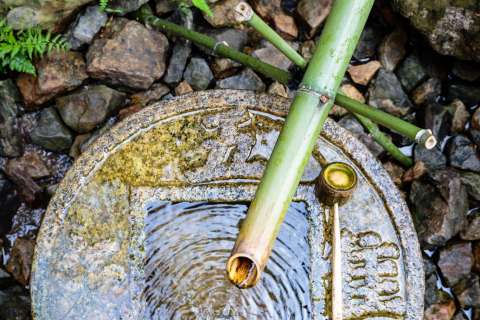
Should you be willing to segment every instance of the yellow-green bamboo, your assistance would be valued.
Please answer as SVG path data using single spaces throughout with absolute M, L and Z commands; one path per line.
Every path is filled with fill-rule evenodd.
M 374 1 L 370 0 L 335 0 L 314 54 L 310 62 L 270 158 L 254 199 L 250 206 L 227 265 L 227 270 L 230 280 L 239 287 L 245 288 L 253 286 L 257 283 L 266 264 L 285 214 L 290 204 L 306 165 L 329 112 L 333 105 L 337 91 L 362 31 Z

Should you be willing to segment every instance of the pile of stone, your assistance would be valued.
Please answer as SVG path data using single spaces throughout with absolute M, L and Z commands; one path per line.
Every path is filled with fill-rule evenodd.
M 90 1 L 56 1 L 42 8 L 38 1 L 13 1 L 9 8 L 0 7 L 0 11 L 15 28 L 23 28 L 35 24 L 64 34 L 71 46 L 71 51 L 54 53 L 36 61 L 37 77 L 14 73 L 0 81 L 0 251 L 0 319 L 29 319 L 28 283 L 35 239 L 43 213 L 57 185 L 73 162 L 93 140 L 118 121 L 152 103 L 194 91 L 218 88 L 248 90 L 292 97 L 295 90 L 273 81 L 231 60 L 212 55 L 205 49 L 178 38 L 168 37 L 137 22 L 128 14 L 149 1 L 112 0 L 110 6 L 122 12 L 121 16 L 104 13 Z M 441 143 L 432 151 L 427 151 L 392 132 L 388 132 L 396 144 L 414 157 L 415 165 L 407 170 L 391 159 L 354 118 L 336 106 L 330 115 L 348 129 L 380 159 L 409 204 L 425 257 L 426 284 L 425 319 L 480 319 L 480 159 L 478 151 L 480 139 L 480 21 L 476 0 L 463 0 L 461 8 L 454 6 L 455 1 L 434 1 L 405 0 L 393 2 L 393 9 L 387 1 L 378 1 L 360 41 L 341 87 L 344 94 L 433 131 Z M 214 17 L 180 14 L 173 3 L 165 0 L 151 0 L 150 4 L 158 15 L 226 42 L 232 47 L 285 70 L 292 69 L 292 63 L 250 29 L 236 24 L 231 12 L 238 0 L 210 1 Z M 267 21 L 307 59 L 311 57 L 315 41 L 330 10 L 332 0 L 267 1 L 257 0 L 250 2 L 256 12 Z M 398 12 L 411 20 L 408 24 Z

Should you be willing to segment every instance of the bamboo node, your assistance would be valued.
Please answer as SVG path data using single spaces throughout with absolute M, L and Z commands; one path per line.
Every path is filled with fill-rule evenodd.
M 241 2 L 234 8 L 235 14 L 235 20 L 240 23 L 245 22 L 247 22 L 252 19 L 252 18 L 254 14 L 253 10 L 250 6 L 250 5 L 245 2 Z

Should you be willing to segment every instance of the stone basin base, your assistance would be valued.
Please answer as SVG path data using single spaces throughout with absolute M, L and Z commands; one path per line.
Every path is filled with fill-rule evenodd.
M 246 91 L 216 90 L 190 94 L 150 106 L 126 119 L 101 136 L 76 162 L 63 180 L 49 206 L 38 237 L 31 285 L 34 319 L 148 319 L 145 293 L 148 273 L 146 269 L 148 252 L 146 246 L 149 204 L 153 201 L 181 202 L 248 203 L 253 197 L 290 105 L 290 100 Z M 314 182 L 321 169 L 320 160 L 321 155 L 329 161 L 343 161 L 353 166 L 358 176 L 358 187 L 352 199 L 340 209 L 342 235 L 344 319 L 421 319 L 423 310 L 423 266 L 416 234 L 407 207 L 387 173 L 365 147 L 333 121 L 328 120 L 303 176 L 293 201 L 305 204 L 307 229 L 306 241 L 309 297 L 310 314 L 295 314 L 295 319 L 328 319 L 330 283 L 330 213 L 314 197 Z

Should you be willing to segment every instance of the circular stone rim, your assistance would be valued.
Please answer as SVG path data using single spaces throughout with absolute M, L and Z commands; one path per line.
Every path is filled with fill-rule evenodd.
M 192 93 L 176 97 L 153 104 L 119 122 L 96 139 L 76 160 L 60 183 L 45 212 L 37 238 L 37 244 L 35 248 L 32 266 L 30 288 L 32 303 L 32 315 L 34 320 L 41 309 L 37 301 L 37 288 L 42 284 L 36 280 L 37 269 L 39 260 L 38 256 L 47 249 L 58 229 L 62 228 L 65 215 L 75 198 L 75 191 L 83 188 L 94 174 L 98 170 L 114 149 L 137 134 L 147 131 L 162 119 L 184 112 L 201 110 L 205 104 L 220 105 L 235 105 L 241 102 L 264 107 L 264 111 L 284 118 L 288 112 L 292 100 L 282 97 L 242 90 L 206 90 Z M 405 269 L 406 319 L 422 319 L 423 313 L 424 278 L 423 261 L 418 240 L 408 207 L 394 183 L 382 165 L 361 142 L 331 119 L 326 120 L 321 136 L 331 143 L 340 148 L 367 178 L 377 193 L 382 199 L 390 215 L 390 219 L 396 230 L 403 230 L 397 233 L 404 257 L 403 261 Z

